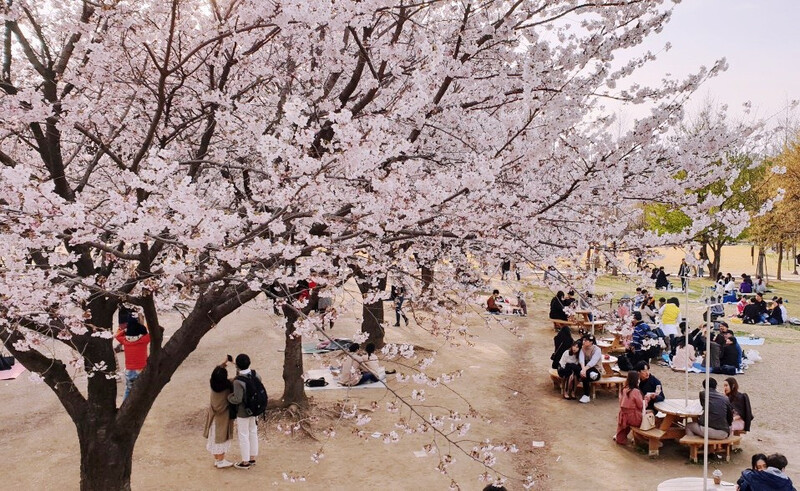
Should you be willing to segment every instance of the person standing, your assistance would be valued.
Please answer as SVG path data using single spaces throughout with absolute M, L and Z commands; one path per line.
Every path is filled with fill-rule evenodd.
M 150 336 L 147 327 L 141 323 L 134 313 L 123 307 L 119 311 L 118 317 L 119 323 L 119 328 L 116 334 L 117 341 L 124 347 L 125 357 L 125 371 L 126 387 L 123 397 L 123 401 L 127 398 L 135 382 L 146 366 L 148 357 L 148 348 L 150 341 Z
M 394 299 L 394 303 L 396 319 L 396 324 L 395 322 L 394 327 L 400 327 L 400 319 L 401 317 L 405 320 L 405 325 L 408 326 L 409 322 L 408 318 L 405 314 L 402 309 L 405 298 L 405 287 L 401 285 L 396 288 L 393 295 Z
M 248 383 L 248 378 L 256 378 L 260 381 L 260 376 L 250 369 L 251 360 L 247 354 L 238 354 L 235 360 L 237 375 L 233 382 L 233 392 L 227 398 L 229 403 L 236 405 L 236 424 L 241 456 L 241 461 L 233 465 L 238 469 L 248 469 L 255 465 L 258 454 L 258 439 L 256 417 L 249 414 L 246 405 L 248 385 L 252 388 L 254 383 Z
M 501 280 L 506 280 L 511 269 L 511 263 L 510 259 L 506 259 L 501 262 Z
M 204 430 L 204 435 L 207 439 L 206 449 L 215 457 L 214 467 L 219 469 L 231 467 L 233 463 L 225 459 L 225 455 L 230 448 L 233 435 L 234 425 L 229 408 L 228 396 L 233 392 L 231 382 L 228 378 L 226 366 L 228 359 L 221 364 L 215 367 L 211 374 L 210 383 L 211 392 Z
M 688 278 L 690 273 L 690 269 L 687 263 L 685 258 L 683 258 L 681 264 L 679 268 L 678 275 L 681 280 L 681 288 L 683 292 L 687 292 Z

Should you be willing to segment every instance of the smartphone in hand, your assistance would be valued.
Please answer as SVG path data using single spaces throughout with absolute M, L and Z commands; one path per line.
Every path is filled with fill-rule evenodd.
M 231 355 L 229 353 L 227 356 L 227 361 L 229 362 L 233 362 L 233 359 Z

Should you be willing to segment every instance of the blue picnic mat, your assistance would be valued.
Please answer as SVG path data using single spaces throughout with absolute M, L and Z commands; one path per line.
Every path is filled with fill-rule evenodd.
M 737 336 L 736 338 L 739 345 L 759 346 L 764 344 L 765 340 L 764 338 L 752 338 L 745 336 Z

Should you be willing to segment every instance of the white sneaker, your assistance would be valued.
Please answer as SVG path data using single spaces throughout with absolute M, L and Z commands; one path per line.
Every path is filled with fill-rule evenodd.
M 234 465 L 232 462 L 228 461 L 225 459 L 219 461 L 215 461 L 215 467 L 219 469 L 224 468 L 232 467 Z
M 579 400 L 580 403 L 589 403 L 590 401 L 590 397 L 586 395 L 583 395 Z

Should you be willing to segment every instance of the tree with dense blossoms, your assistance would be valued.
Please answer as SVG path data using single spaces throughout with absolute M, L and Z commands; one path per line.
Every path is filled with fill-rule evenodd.
M 701 82 L 725 67 L 724 60 L 683 80 L 666 80 L 657 88 L 628 82 L 629 76 L 654 58 L 650 52 L 624 61 L 618 59 L 669 20 L 671 6 L 662 1 L 586 2 L 562 1 L 410 2 L 395 0 L 264 2 L 260 0 L 62 1 L 5 0 L 0 8 L 4 19 L 0 111 L 0 339 L 25 367 L 43 378 L 75 422 L 81 447 L 81 489 L 129 489 L 133 447 L 148 411 L 170 377 L 214 325 L 264 291 L 298 314 L 287 329 L 308 335 L 324 321 L 297 298 L 299 281 L 324 273 L 333 284 L 357 273 L 378 285 L 387 271 L 409 272 L 445 261 L 454 274 L 441 287 L 474 279 L 474 270 L 511 254 L 545 265 L 584 252 L 590 243 L 614 241 L 627 247 L 654 245 L 666 239 L 645 233 L 624 235 L 626 214 L 635 214 L 639 202 L 656 198 L 680 207 L 691 216 L 701 216 L 714 204 L 692 202 L 690 193 L 673 193 L 675 185 L 697 189 L 727 174 L 723 152 L 741 138 L 714 126 L 688 138 L 671 132 L 682 118 L 682 104 Z M 128 398 L 120 404 L 112 341 L 112 316 L 122 303 L 141 307 L 151 331 L 150 359 Z M 652 109 L 621 136 L 613 136 L 614 119 L 603 105 L 610 98 Z M 185 320 L 166 342 L 159 313 L 180 307 Z M 85 389 L 74 381 L 70 366 L 80 367 L 89 378 Z M 54 353 L 42 348 L 51 339 L 62 347 Z M 704 163 L 722 158 L 722 164 L 709 169 Z

